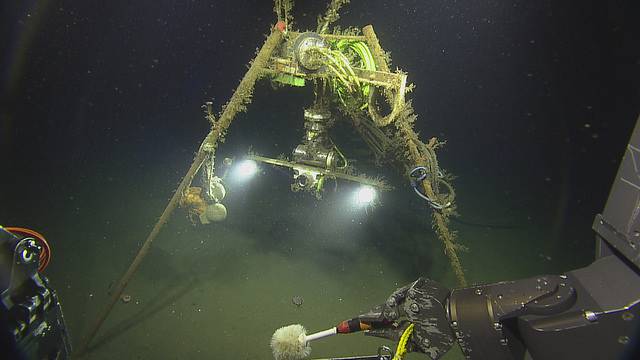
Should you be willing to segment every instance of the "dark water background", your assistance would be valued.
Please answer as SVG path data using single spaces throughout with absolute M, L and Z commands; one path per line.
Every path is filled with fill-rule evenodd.
M 208 127 L 199 105 L 211 99 L 217 108 L 227 101 L 275 18 L 270 1 L 24 1 L 2 3 L 0 58 L 2 62 L 0 224 L 32 227 L 45 234 L 53 245 L 53 262 L 46 272 L 59 291 L 74 338 L 79 339 L 105 301 L 110 284 L 122 274 L 187 169 Z M 459 177 L 455 182 L 461 219 L 470 223 L 511 225 L 510 230 L 454 224 L 461 242 L 471 249 L 461 257 L 470 282 L 484 282 L 561 272 L 588 264 L 594 256 L 593 215 L 601 210 L 640 107 L 640 60 L 633 2 L 355 1 L 343 10 L 342 26 L 373 24 L 383 47 L 392 52 L 394 66 L 409 72 L 409 80 L 418 86 L 410 96 L 419 118 L 415 128 L 425 140 L 434 135 L 448 142 L 439 155 L 441 165 Z M 127 290 L 139 303 L 116 307 L 92 353 L 95 358 L 269 358 L 268 339 L 276 327 L 297 321 L 317 331 L 379 302 L 397 286 L 424 274 L 453 287 L 455 282 L 424 207 L 393 169 L 380 169 L 397 188 L 383 197 L 383 205 L 368 213 L 348 210 L 343 201 L 351 191 L 347 184 L 321 201 L 290 192 L 288 176 L 267 166 L 258 180 L 241 186 L 229 184 L 226 204 L 230 215 L 225 223 L 194 229 L 178 210 Z M 312 103 L 312 89 L 273 89 L 265 82 L 258 84 L 249 112 L 238 116 L 219 155 L 238 156 L 250 147 L 266 155 L 289 154 L 302 135 L 302 109 Z M 380 343 L 372 339 L 353 337 L 319 343 L 313 355 L 326 356 L 368 352 Z M 298 1 L 295 14 L 299 27 L 315 28 L 315 16 L 326 6 L 320 1 Z M 299 310 L 289 302 L 292 295 L 304 295 L 305 303 Z M 363 155 L 344 135 L 344 152 Z

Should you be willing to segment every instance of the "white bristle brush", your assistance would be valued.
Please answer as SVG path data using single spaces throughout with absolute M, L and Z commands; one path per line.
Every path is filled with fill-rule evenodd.
M 310 355 L 311 349 L 309 342 L 337 334 L 338 333 L 349 333 L 362 330 L 368 330 L 370 326 L 361 322 L 357 319 L 353 319 L 341 322 L 338 326 L 322 331 L 307 335 L 304 326 L 297 324 L 282 327 L 276 330 L 273 335 L 271 341 L 271 346 L 275 360 L 300 360 Z

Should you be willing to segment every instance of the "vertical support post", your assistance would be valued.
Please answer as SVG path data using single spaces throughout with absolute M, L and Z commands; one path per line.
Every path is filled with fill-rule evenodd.
M 459 286 L 463 287 L 467 285 L 463 269 L 459 258 L 457 252 L 454 233 L 449 230 L 447 215 L 444 211 L 433 211 L 432 213 L 434 227 L 438 236 L 443 243 L 444 251 L 448 258 L 458 282 Z M 405 141 L 405 146 L 408 151 L 410 167 L 422 166 L 436 159 L 429 159 L 422 155 L 419 150 L 417 145 L 420 141 L 410 125 L 405 122 L 398 125 L 398 130 L 401 138 Z M 424 193 L 428 198 L 437 199 L 436 194 L 429 181 L 423 181 L 422 185 Z
M 456 276 L 459 286 L 465 286 L 467 284 L 462 266 L 456 250 L 455 239 L 455 235 L 449 230 L 447 215 L 443 212 L 433 211 L 433 223 L 437 234 L 443 244 L 444 249 Z M 396 127 L 401 137 L 405 142 L 404 146 L 408 151 L 409 158 L 408 161 L 413 167 L 427 164 L 430 160 L 420 153 L 418 149 L 418 144 L 425 146 L 420 141 L 412 126 L 406 122 L 406 119 L 400 118 L 396 118 Z M 372 52 L 376 65 L 381 71 L 390 72 L 389 67 L 383 55 L 384 52 L 371 25 L 368 25 L 363 28 L 363 33 Z M 434 189 L 428 181 L 422 181 L 423 192 L 430 198 L 436 198 Z M 387 92 L 387 100 L 393 108 L 393 100 Z M 370 106 L 370 113 L 372 116 L 376 115 L 375 111 L 371 112 L 372 103 Z M 404 87 L 401 95 L 399 92 L 396 96 L 404 95 Z
M 366 25 L 363 29 L 363 33 L 372 52 L 377 69 L 384 72 L 389 73 L 390 70 L 386 61 L 382 55 L 384 51 L 380 45 L 377 36 L 374 31 L 372 25 Z
M 163 212 L 125 273 L 116 285 L 107 303 L 81 344 L 77 355 L 82 355 L 86 353 L 91 342 L 108 316 L 124 290 L 147 254 L 154 240 L 177 206 L 183 192 L 191 183 L 193 178 L 209 153 L 215 150 L 218 140 L 226 131 L 238 112 L 244 111 L 251 98 L 255 84 L 272 54 L 282 40 L 282 33 L 274 30 L 269 36 L 253 61 L 251 66 L 243 78 L 229 101 L 225 106 L 222 114 L 202 143 L 189 169 L 183 178 Z
M 406 74 L 398 73 L 399 78 L 398 83 L 393 85 L 397 88 L 395 94 L 389 89 L 385 89 L 384 93 L 387 101 L 391 109 L 391 113 L 386 116 L 382 116 L 378 111 L 375 105 L 376 87 L 373 88 L 369 96 L 368 112 L 375 124 L 380 127 L 386 126 L 396 120 L 405 105 L 406 82 L 407 78 Z M 377 69 L 389 73 L 389 68 L 384 56 L 384 52 L 371 25 L 368 25 L 363 28 L 363 33 L 372 53 Z

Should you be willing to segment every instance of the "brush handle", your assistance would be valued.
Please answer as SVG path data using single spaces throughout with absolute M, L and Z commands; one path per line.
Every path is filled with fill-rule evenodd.
M 319 339 L 333 335 L 337 334 L 337 328 L 334 327 L 329 329 L 305 336 L 304 338 L 305 342 L 307 342 Z

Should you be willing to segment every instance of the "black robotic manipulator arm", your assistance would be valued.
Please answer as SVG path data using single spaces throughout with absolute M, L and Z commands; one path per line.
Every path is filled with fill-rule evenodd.
M 430 279 L 421 278 L 393 292 L 386 302 L 361 315 L 360 319 L 365 322 L 387 324 L 370 330 L 367 334 L 397 341 L 410 323 L 415 325 L 408 343 L 409 350 L 423 353 L 434 359 L 440 358 L 457 342 L 467 359 L 639 359 L 640 320 L 640 118 L 630 140 L 610 193 L 603 213 L 596 216 L 593 226 L 596 235 L 597 257 L 589 266 L 559 275 L 544 275 L 522 280 L 502 282 L 450 290 Z

